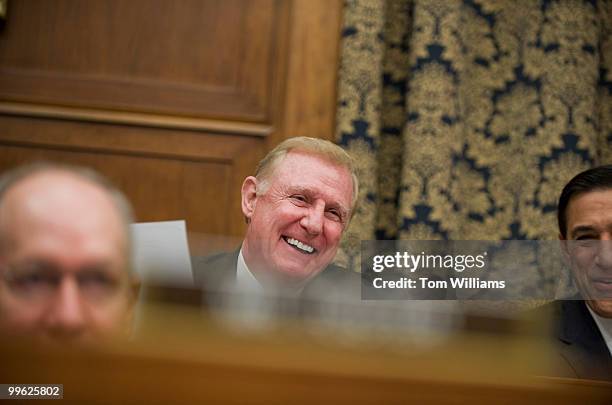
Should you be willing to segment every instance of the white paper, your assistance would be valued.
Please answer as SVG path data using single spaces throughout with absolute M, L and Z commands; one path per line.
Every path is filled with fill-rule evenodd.
M 190 255 L 187 239 L 186 225 L 184 220 L 137 223 L 131 225 L 133 240 L 133 267 L 144 283 L 151 284 L 187 287 L 193 285 L 193 279 Z

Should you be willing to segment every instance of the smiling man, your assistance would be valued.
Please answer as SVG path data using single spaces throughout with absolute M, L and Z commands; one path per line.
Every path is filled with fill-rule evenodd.
M 194 269 L 196 282 L 208 289 L 213 289 L 236 285 L 254 289 L 294 291 L 300 292 L 315 279 L 327 278 L 331 279 L 347 272 L 331 264 L 336 254 L 343 232 L 347 227 L 354 209 L 358 191 L 358 183 L 351 157 L 341 148 L 328 141 L 305 137 L 296 137 L 282 142 L 261 161 L 254 176 L 247 177 L 242 184 L 242 212 L 248 225 L 241 248 L 236 252 L 217 255 L 195 261 Z
M 27 336 L 46 343 L 87 343 L 109 337 L 123 335 L 129 331 L 138 282 L 129 269 L 130 249 L 129 224 L 132 220 L 130 205 L 121 193 L 97 174 L 88 169 L 46 164 L 21 167 L 5 174 L 0 179 L 0 332 L 5 335 Z
M 575 373 L 575 377 L 612 379 L 612 187 L 612 164 L 588 170 L 577 175 L 564 187 L 559 200 L 558 211 L 559 237 L 562 241 L 563 252 L 571 268 L 580 295 L 571 300 L 560 301 L 553 305 L 557 329 L 556 336 L 561 345 L 561 355 Z

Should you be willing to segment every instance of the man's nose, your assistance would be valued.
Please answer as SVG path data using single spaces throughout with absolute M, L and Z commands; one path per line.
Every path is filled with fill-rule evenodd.
M 321 201 L 317 201 L 311 206 L 301 220 L 301 224 L 306 230 L 310 235 L 317 235 L 322 234 L 325 209 L 325 204 Z
M 57 338 L 73 338 L 78 336 L 85 330 L 85 317 L 83 305 L 85 304 L 79 290 L 78 282 L 71 278 L 62 280 L 58 288 L 56 296 L 49 309 L 47 320 L 47 325 L 49 334 Z

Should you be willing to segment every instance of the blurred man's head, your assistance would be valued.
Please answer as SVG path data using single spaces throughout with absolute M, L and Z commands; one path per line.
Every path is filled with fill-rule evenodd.
M 300 137 L 288 139 L 280 144 L 261 161 L 254 176 L 246 177 L 242 187 L 242 210 L 249 225 L 242 249 L 248 267 L 260 281 L 272 280 L 286 285 L 301 286 L 325 268 L 334 258 L 343 232 L 346 228 L 354 211 L 358 190 L 358 183 L 351 157 L 341 148 L 328 141 L 313 138 Z
M 123 333 L 129 330 L 137 282 L 130 272 L 130 250 L 129 225 L 131 221 L 131 208 L 122 194 L 96 173 L 86 169 L 51 165 L 34 165 L 15 170 L 3 175 L 0 181 L 0 327 L 4 332 L 31 336 L 46 341 L 67 341 L 84 342 Z
M 612 318 L 612 165 L 607 165 L 585 171 L 577 175 L 566 185 L 561 194 L 558 206 L 558 221 L 560 233 L 559 238 L 567 241 L 564 245 L 564 250 L 571 265 L 574 278 L 583 297 L 594 312 L 601 316 Z

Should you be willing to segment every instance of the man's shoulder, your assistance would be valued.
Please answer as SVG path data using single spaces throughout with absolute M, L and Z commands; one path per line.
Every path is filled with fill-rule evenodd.
M 192 262 L 194 281 L 197 286 L 203 286 L 207 288 L 216 288 L 232 279 L 235 279 L 236 267 L 239 251 L 237 250 L 232 252 L 221 252 L 205 256 L 201 256 L 192 258 Z
M 554 300 L 532 308 L 528 310 L 525 314 L 527 318 L 540 319 L 544 319 L 553 320 L 554 318 L 554 323 L 558 323 L 559 318 L 561 314 L 562 300 Z
M 331 263 L 321 272 L 317 278 L 336 279 L 334 278 L 345 279 L 356 279 L 360 278 L 360 274 L 340 266 L 333 263 Z
M 328 297 L 331 295 L 357 298 L 361 298 L 361 275 L 353 271 L 344 268 L 332 263 L 308 283 L 304 290 L 304 296 L 315 297 Z
M 559 300 L 555 300 L 538 307 L 528 313 L 529 317 L 535 319 L 544 319 L 549 320 L 551 335 L 565 343 L 572 343 L 585 333 L 591 334 L 596 331 L 596 325 L 586 306 L 586 303 L 578 295 L 569 299 Z
M 232 262 L 236 263 L 238 257 L 239 251 L 234 251 L 232 252 L 220 252 L 205 256 L 194 257 L 194 267 L 198 266 L 203 267 L 209 266 L 211 265 L 228 264 Z
M 361 274 L 332 263 L 331 263 L 316 277 L 311 282 L 311 284 L 325 282 L 323 283 L 334 284 L 338 286 L 344 285 L 354 287 L 360 287 L 362 282 Z
M 586 302 L 578 297 L 572 297 L 572 299 L 552 301 L 533 311 L 531 315 L 540 319 L 550 319 L 550 336 L 560 356 L 575 373 L 574 377 L 585 378 L 603 379 L 608 380 L 612 379 L 612 362 L 609 351 L 595 321 L 588 310 Z

